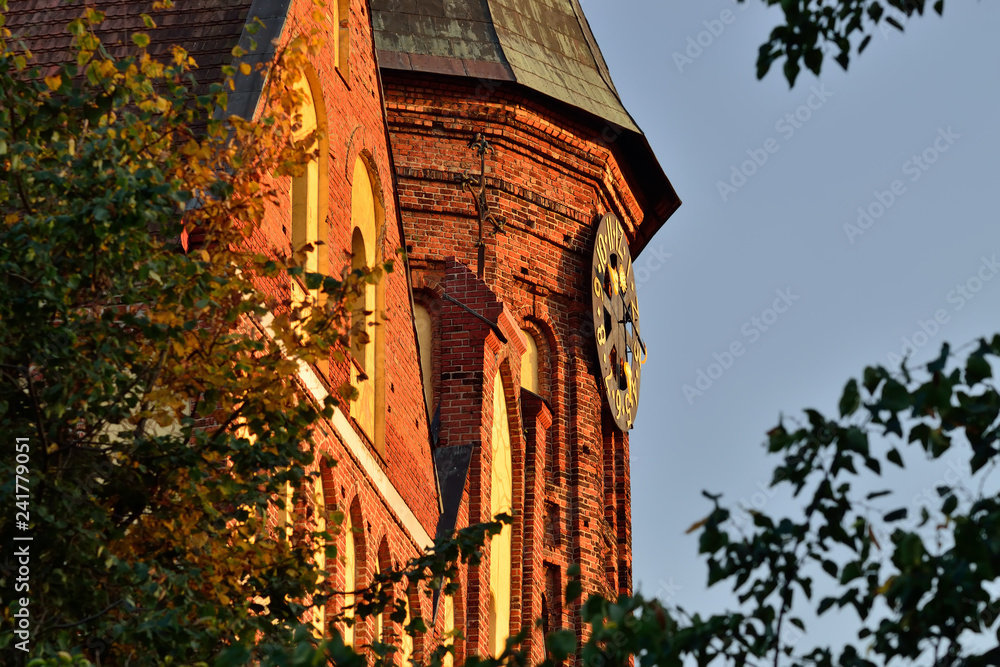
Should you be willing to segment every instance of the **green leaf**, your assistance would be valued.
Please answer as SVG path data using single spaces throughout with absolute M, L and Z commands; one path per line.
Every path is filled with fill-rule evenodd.
M 887 522 L 894 522 L 906 518 L 908 512 L 907 508 L 901 508 L 887 513 L 883 516 L 883 520 Z
M 950 354 L 950 346 L 948 342 L 943 343 L 939 357 L 934 361 L 928 364 L 927 368 L 930 373 L 938 373 L 942 372 Z
M 575 632 L 569 630 L 558 630 L 549 634 L 545 639 L 546 647 L 549 653 L 551 653 L 554 660 L 558 663 L 565 660 L 576 651 L 577 645 Z
M 879 385 L 886 376 L 885 370 L 880 367 L 866 367 L 863 374 L 863 386 L 869 394 L 873 394 Z
M 822 51 L 817 48 L 813 49 L 809 49 L 805 54 L 803 59 L 807 68 L 815 74 L 819 76 L 823 57 Z
M 851 379 L 846 385 L 839 403 L 840 414 L 842 418 L 849 416 L 855 412 L 860 404 L 860 395 L 858 389 L 858 384 L 855 379 Z
M 988 361 L 982 355 L 972 354 L 967 361 L 965 372 L 965 384 L 971 387 L 992 376 L 992 370 Z
M 790 88 L 795 86 L 794 85 L 801 68 L 794 56 L 789 56 L 786 60 L 784 67 L 784 73 Z
M 865 457 L 865 466 L 871 470 L 877 475 L 881 475 L 881 464 L 876 458 L 872 457 Z
M 905 386 L 893 379 L 888 379 L 882 390 L 879 405 L 882 409 L 897 412 L 906 409 L 910 404 L 910 395 Z
M 842 585 L 849 583 L 849 582 L 862 576 L 862 570 L 859 562 L 855 561 L 851 561 L 845 565 L 841 572 L 840 583 Z M 822 603 L 820 604 L 821 610 L 819 613 L 822 613 Z

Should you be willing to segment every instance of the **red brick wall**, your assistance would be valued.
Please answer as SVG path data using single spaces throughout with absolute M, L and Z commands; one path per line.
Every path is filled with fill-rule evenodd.
M 581 563 L 585 591 L 610 594 L 631 591 L 631 544 L 627 440 L 606 417 L 589 321 L 592 241 L 598 215 L 615 212 L 632 239 L 643 213 L 604 137 L 616 135 L 598 121 L 508 84 L 481 86 L 468 79 L 383 70 L 388 117 L 397 182 L 414 283 L 439 299 L 430 309 L 442 322 L 435 325 L 439 396 L 442 402 L 442 443 L 447 444 L 460 435 L 473 438 L 478 423 L 483 450 L 487 452 L 492 396 L 486 389 L 505 355 L 515 368 L 520 362 L 502 347 L 492 350 L 483 323 L 469 322 L 471 329 L 460 342 L 448 319 L 464 317 L 440 295 L 463 289 L 473 309 L 495 322 L 503 306 L 517 325 L 535 333 L 542 359 L 540 385 L 546 418 L 534 402 L 511 396 L 526 424 L 520 450 L 515 452 L 515 505 L 525 508 L 515 525 L 517 614 L 512 630 L 541 615 L 541 598 L 547 581 L 565 585 L 568 565 Z M 462 185 L 463 175 L 479 176 L 479 158 L 467 143 L 481 131 L 495 148 L 486 161 L 487 198 L 492 211 L 506 220 L 506 234 L 486 238 L 485 286 L 496 296 L 473 296 L 469 287 L 455 283 L 457 263 L 471 276 L 476 271 L 478 219 L 471 195 Z M 482 517 L 482 507 L 488 507 L 488 455 L 475 460 L 470 494 L 470 521 Z M 469 592 L 470 626 L 474 623 L 477 575 L 472 573 Z M 476 628 L 469 627 L 470 645 L 478 646 Z M 559 614 L 558 601 L 549 601 L 547 612 Z M 536 426 L 551 419 L 551 427 Z
M 349 77 L 345 78 L 335 66 L 332 46 L 336 28 L 331 21 L 322 26 L 330 35 L 327 46 L 311 59 L 312 77 L 322 95 L 328 151 L 328 215 L 321 225 L 327 236 L 326 253 L 330 272 L 335 275 L 351 261 L 351 189 L 355 158 L 364 155 L 379 186 L 385 213 L 383 227 L 377 231 L 381 253 L 385 259 L 395 258 L 395 271 L 384 279 L 385 309 L 385 439 L 384 454 L 379 453 L 355 424 L 355 431 L 427 533 L 433 537 L 439 513 L 436 483 L 430 452 L 428 417 L 424 403 L 406 267 L 395 252 L 404 245 L 392 185 L 393 179 L 367 3 L 363 0 L 351 0 L 350 13 L 351 43 Z M 322 423 L 313 436 L 318 452 L 336 461 L 335 467 L 322 469 L 326 510 L 348 513 L 353 504 L 360 532 L 356 535 L 358 579 L 365 585 L 374 571 L 380 543 L 386 540 L 390 562 L 397 566 L 420 552 L 416 542 L 329 421 Z M 262 233 L 254 240 L 260 250 L 278 254 L 287 253 L 291 247 L 290 181 L 282 186 L 289 196 L 268 212 Z M 312 3 L 307 0 L 295 0 L 283 33 L 283 40 L 316 26 Z M 331 363 L 328 373 L 316 368 L 327 389 L 331 392 L 349 377 L 349 362 Z M 421 614 L 429 626 L 431 615 L 431 600 L 421 593 L 413 597 L 413 614 Z M 328 558 L 327 567 L 334 572 L 334 588 L 345 591 L 352 584 L 343 580 L 343 567 L 340 561 Z M 374 619 L 357 629 L 357 645 L 374 639 Z M 399 629 L 385 618 L 385 627 L 398 635 Z M 341 554 L 345 543 L 341 534 L 335 539 Z M 330 612 L 340 610 L 341 600 L 331 603 Z M 423 650 L 423 643 L 418 639 L 414 648 Z M 346 404 L 341 412 L 350 415 Z

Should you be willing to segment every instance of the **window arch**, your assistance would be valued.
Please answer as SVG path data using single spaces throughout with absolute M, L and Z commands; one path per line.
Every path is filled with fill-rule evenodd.
M 454 595 L 446 595 L 444 598 L 444 622 L 443 633 L 444 637 L 442 645 L 447 646 L 454 646 L 455 642 L 454 637 L 448 635 L 454 632 L 456 627 L 455 610 L 455 602 Z M 453 667 L 454 661 L 454 657 L 450 652 L 443 657 L 442 664 L 443 667 Z
M 526 349 L 521 358 L 521 387 L 539 395 L 541 394 L 539 380 L 539 348 L 536 340 L 533 334 L 526 329 L 521 329 L 526 339 Z
M 327 528 L 327 512 L 324 487 L 324 477 L 321 473 L 314 478 L 312 506 L 314 512 L 312 530 L 318 533 L 325 533 Z M 315 605 L 313 609 L 313 624 L 315 633 L 318 638 L 325 637 L 326 611 L 323 605 Z M 323 572 L 326 568 L 326 539 L 315 541 L 314 559 L 317 569 Z M 318 586 L 322 584 L 325 578 L 321 577 L 317 582 Z
M 337 22 L 336 57 L 336 67 L 343 77 L 349 81 L 350 73 L 350 0 L 336 0 Z
M 305 269 L 312 272 L 326 273 L 328 268 L 327 254 L 315 245 L 327 241 L 323 222 L 326 217 L 325 177 L 328 145 L 325 135 L 325 113 L 322 100 L 321 88 L 312 81 L 316 78 L 306 70 L 293 85 L 293 90 L 302 97 L 297 126 L 293 130 L 293 141 L 302 141 L 314 132 L 316 141 L 306 149 L 317 154 L 306 165 L 302 173 L 292 178 L 291 191 L 292 215 L 292 248 L 296 252 L 308 244 L 313 244 L 313 250 L 306 256 Z
M 349 620 L 354 618 L 353 606 L 355 602 L 354 592 L 360 587 L 366 560 L 366 552 L 362 518 L 359 499 L 355 498 L 345 516 L 342 531 L 344 535 L 344 617 Z M 344 624 L 343 637 L 345 644 L 352 646 L 358 645 L 364 640 L 358 625 L 353 625 Z
M 392 568 L 390 552 L 386 538 L 383 536 L 378 548 L 377 557 L 375 560 L 375 574 L 377 575 Z M 384 612 L 380 612 L 376 617 L 375 622 L 376 624 L 374 637 L 374 641 L 379 642 L 386 643 L 389 638 L 386 635 Z
M 315 76 L 307 67 L 293 84 L 293 89 L 300 97 L 300 105 L 292 137 L 294 141 L 301 142 L 312 136 L 314 141 L 304 149 L 316 155 L 305 164 L 301 174 L 292 177 L 290 197 L 291 201 L 291 248 L 294 255 L 309 246 L 302 265 L 306 272 L 328 274 L 328 251 L 324 245 L 327 239 L 326 218 L 327 199 L 326 195 L 328 143 L 325 134 L 326 123 L 321 88 L 316 82 Z M 293 278 L 291 282 L 292 309 L 302 308 L 308 297 L 317 302 L 322 298 L 320 289 L 313 290 L 308 296 L 303 284 Z M 328 363 L 324 360 L 317 364 L 321 372 L 328 373 Z
M 488 609 L 489 616 L 488 621 L 488 640 L 489 644 L 488 648 L 495 658 L 500 654 L 497 647 L 499 638 L 498 635 L 498 612 L 495 592 L 491 589 L 489 594 Z
M 421 618 L 420 596 L 415 585 L 411 585 L 406 589 L 404 598 L 405 612 L 405 618 L 401 628 L 400 653 L 402 667 L 412 667 L 415 661 L 420 663 L 422 656 L 422 648 L 419 637 L 409 634 L 407 627 L 415 617 Z
M 493 396 L 493 419 L 491 443 L 492 462 L 491 469 L 490 516 L 495 516 L 499 513 L 511 513 L 513 508 L 513 475 L 510 427 L 502 373 L 498 370 L 495 377 Z M 510 628 L 511 562 L 512 526 L 506 524 L 500 533 L 491 539 L 490 548 L 490 614 L 489 623 L 490 651 L 498 657 L 504 649 Z
M 352 307 L 356 334 L 352 340 L 352 360 L 351 382 L 358 391 L 358 398 L 351 403 L 351 416 L 370 440 L 379 453 L 384 453 L 384 328 L 379 321 L 384 305 L 384 286 L 381 280 L 376 284 L 366 284 Z M 352 269 L 373 268 L 383 261 L 377 235 L 384 221 L 384 210 L 381 203 L 381 194 L 365 159 L 360 156 L 355 161 L 353 176 L 351 208 L 352 226 Z
M 433 363 L 433 322 L 429 310 L 419 302 L 414 305 L 414 317 L 419 353 L 419 359 L 424 390 L 424 396 L 428 414 L 433 414 L 434 408 Z

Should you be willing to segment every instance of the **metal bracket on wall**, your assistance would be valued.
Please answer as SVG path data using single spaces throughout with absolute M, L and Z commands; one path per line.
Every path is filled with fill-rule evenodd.
M 480 280 L 484 280 L 485 266 L 485 222 L 490 222 L 493 228 L 490 234 L 505 234 L 505 218 L 496 215 L 491 211 L 486 198 L 485 169 L 485 158 L 487 153 L 496 153 L 493 148 L 481 132 L 477 132 L 468 145 L 476 151 L 480 158 L 480 170 L 478 178 L 472 178 L 466 170 L 462 178 L 463 187 L 472 195 L 476 207 L 479 220 L 478 229 L 478 237 L 477 276 Z

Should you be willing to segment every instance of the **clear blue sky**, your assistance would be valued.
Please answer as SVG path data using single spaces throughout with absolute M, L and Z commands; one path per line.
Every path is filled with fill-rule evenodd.
M 995 207 L 1000 146 L 997 81 L 1000 52 L 993 41 L 1000 22 L 1000 5 L 948 2 L 945 15 L 911 19 L 904 33 L 878 34 L 846 74 L 831 60 L 820 80 L 805 72 L 791 91 L 778 70 L 759 82 L 755 77 L 755 53 L 781 14 L 756 0 L 746 9 L 732 1 L 583 0 L 583 5 L 624 102 L 645 133 L 684 203 L 638 260 L 642 333 L 650 348 L 632 443 L 633 540 L 636 588 L 693 610 L 714 611 L 732 602 L 726 587 L 706 591 L 706 569 L 686 528 L 709 512 L 702 488 L 780 512 L 792 507 L 782 497 L 763 494 L 774 464 L 762 449 L 763 435 L 780 417 L 812 406 L 833 416 L 844 383 L 870 363 L 887 364 L 916 333 L 917 362 L 933 359 L 945 339 L 956 346 L 1000 330 L 1000 278 L 992 264 L 1000 255 L 1000 235 Z M 947 462 L 892 479 L 904 505 L 947 472 Z M 726 354 L 736 342 L 742 354 L 730 362 Z

